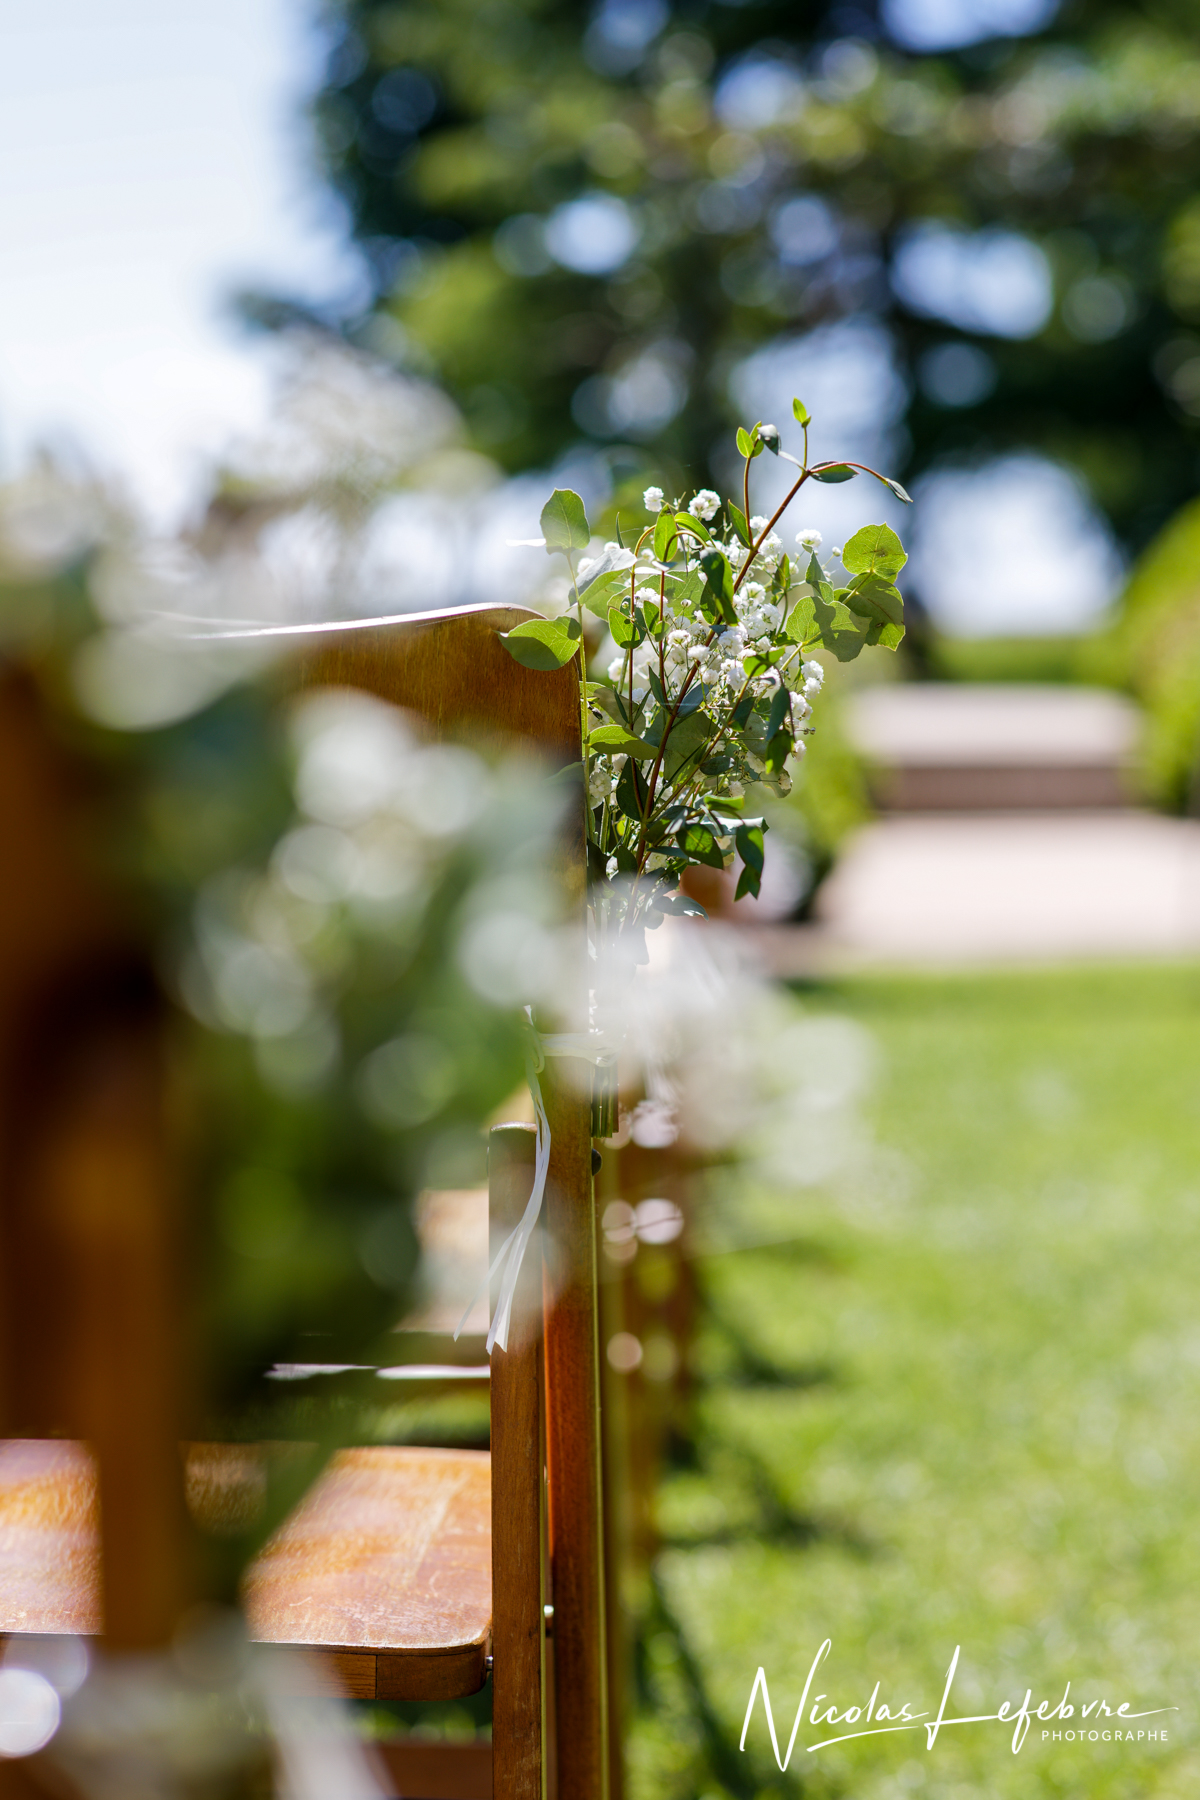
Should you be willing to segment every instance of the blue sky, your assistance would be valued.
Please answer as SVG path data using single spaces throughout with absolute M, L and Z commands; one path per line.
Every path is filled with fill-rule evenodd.
M 320 299 L 348 290 L 360 278 L 334 203 L 312 177 L 300 106 L 319 69 L 320 44 L 296 0 L 5 0 L 0 77 L 0 469 L 15 469 L 38 441 L 74 442 L 100 467 L 121 472 L 144 505 L 161 517 L 181 507 L 207 455 L 264 415 L 270 355 L 229 321 L 224 296 L 242 284 L 259 282 Z

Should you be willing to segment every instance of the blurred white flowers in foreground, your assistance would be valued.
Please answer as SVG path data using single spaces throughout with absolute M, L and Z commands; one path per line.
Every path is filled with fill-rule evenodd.
M 650 959 L 624 991 L 621 1081 L 644 1093 L 626 1124 L 635 1142 L 654 1148 L 679 1140 L 681 1149 L 714 1165 L 702 1188 L 692 1239 L 696 1247 L 715 1250 L 794 1234 L 806 1189 L 833 1184 L 854 1209 L 878 1187 L 888 1200 L 898 1198 L 905 1172 L 892 1167 L 896 1154 L 874 1143 L 865 1108 L 879 1075 L 879 1048 L 868 1029 L 844 1015 L 814 1011 L 760 974 L 741 934 L 722 925 L 670 920 L 647 938 Z

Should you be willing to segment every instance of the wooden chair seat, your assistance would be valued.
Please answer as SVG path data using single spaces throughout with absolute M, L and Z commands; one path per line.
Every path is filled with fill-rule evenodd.
M 492 1613 L 490 1457 L 487 1452 L 381 1446 L 340 1450 L 247 1572 L 243 1597 L 252 1638 L 326 1654 L 343 1691 L 361 1699 L 444 1700 L 476 1693 L 485 1682 Z M 0 1444 L 0 1633 L 96 1635 L 102 1630 L 96 1474 L 86 1447 L 66 1441 L 16 1440 Z M 193 1446 L 188 1458 L 188 1489 L 199 1523 L 219 1523 L 244 1509 L 262 1465 L 252 1446 Z

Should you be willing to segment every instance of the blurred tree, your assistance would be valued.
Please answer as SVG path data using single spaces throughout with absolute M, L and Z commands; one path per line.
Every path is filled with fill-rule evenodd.
M 548 462 L 579 439 L 606 446 L 617 469 L 654 456 L 703 479 L 730 422 L 729 375 L 753 348 L 859 314 L 890 325 L 893 409 L 904 413 L 898 472 L 907 478 L 940 459 L 1033 445 L 1077 468 L 1127 544 L 1140 545 L 1197 486 L 1200 373 L 1200 63 L 1191 0 L 1140 8 L 1070 0 L 1049 24 L 1045 5 L 953 0 L 937 16 L 961 48 L 924 54 L 934 16 L 919 0 L 753 0 L 740 5 L 694 0 L 603 0 L 595 9 L 549 0 L 331 0 L 333 47 L 314 113 L 324 160 L 375 272 L 375 305 L 351 330 L 376 351 L 435 373 L 465 411 L 475 444 L 513 468 Z

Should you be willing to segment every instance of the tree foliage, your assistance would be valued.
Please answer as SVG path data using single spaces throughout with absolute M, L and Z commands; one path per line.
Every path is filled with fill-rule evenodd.
M 433 369 L 466 411 L 477 443 L 512 468 L 547 462 L 580 436 L 652 452 L 691 480 L 703 478 L 730 414 L 729 371 L 753 347 L 864 311 L 888 320 L 907 392 L 908 471 L 943 458 L 1032 444 L 1078 468 L 1126 541 L 1141 544 L 1196 487 L 1200 381 L 1200 67 L 1192 8 L 1167 0 L 1151 12 L 1072 0 L 1040 35 L 923 57 L 891 43 L 869 11 L 762 0 L 736 7 L 700 0 L 678 7 L 607 0 L 595 13 L 559 0 L 336 0 L 330 13 L 336 40 L 315 112 L 326 165 L 374 267 L 376 300 L 360 330 L 376 348 Z M 1052 280 L 1053 308 L 998 330 L 994 302 L 1014 233 L 1025 242 L 1025 270 Z M 963 256 L 977 271 L 963 287 Z

